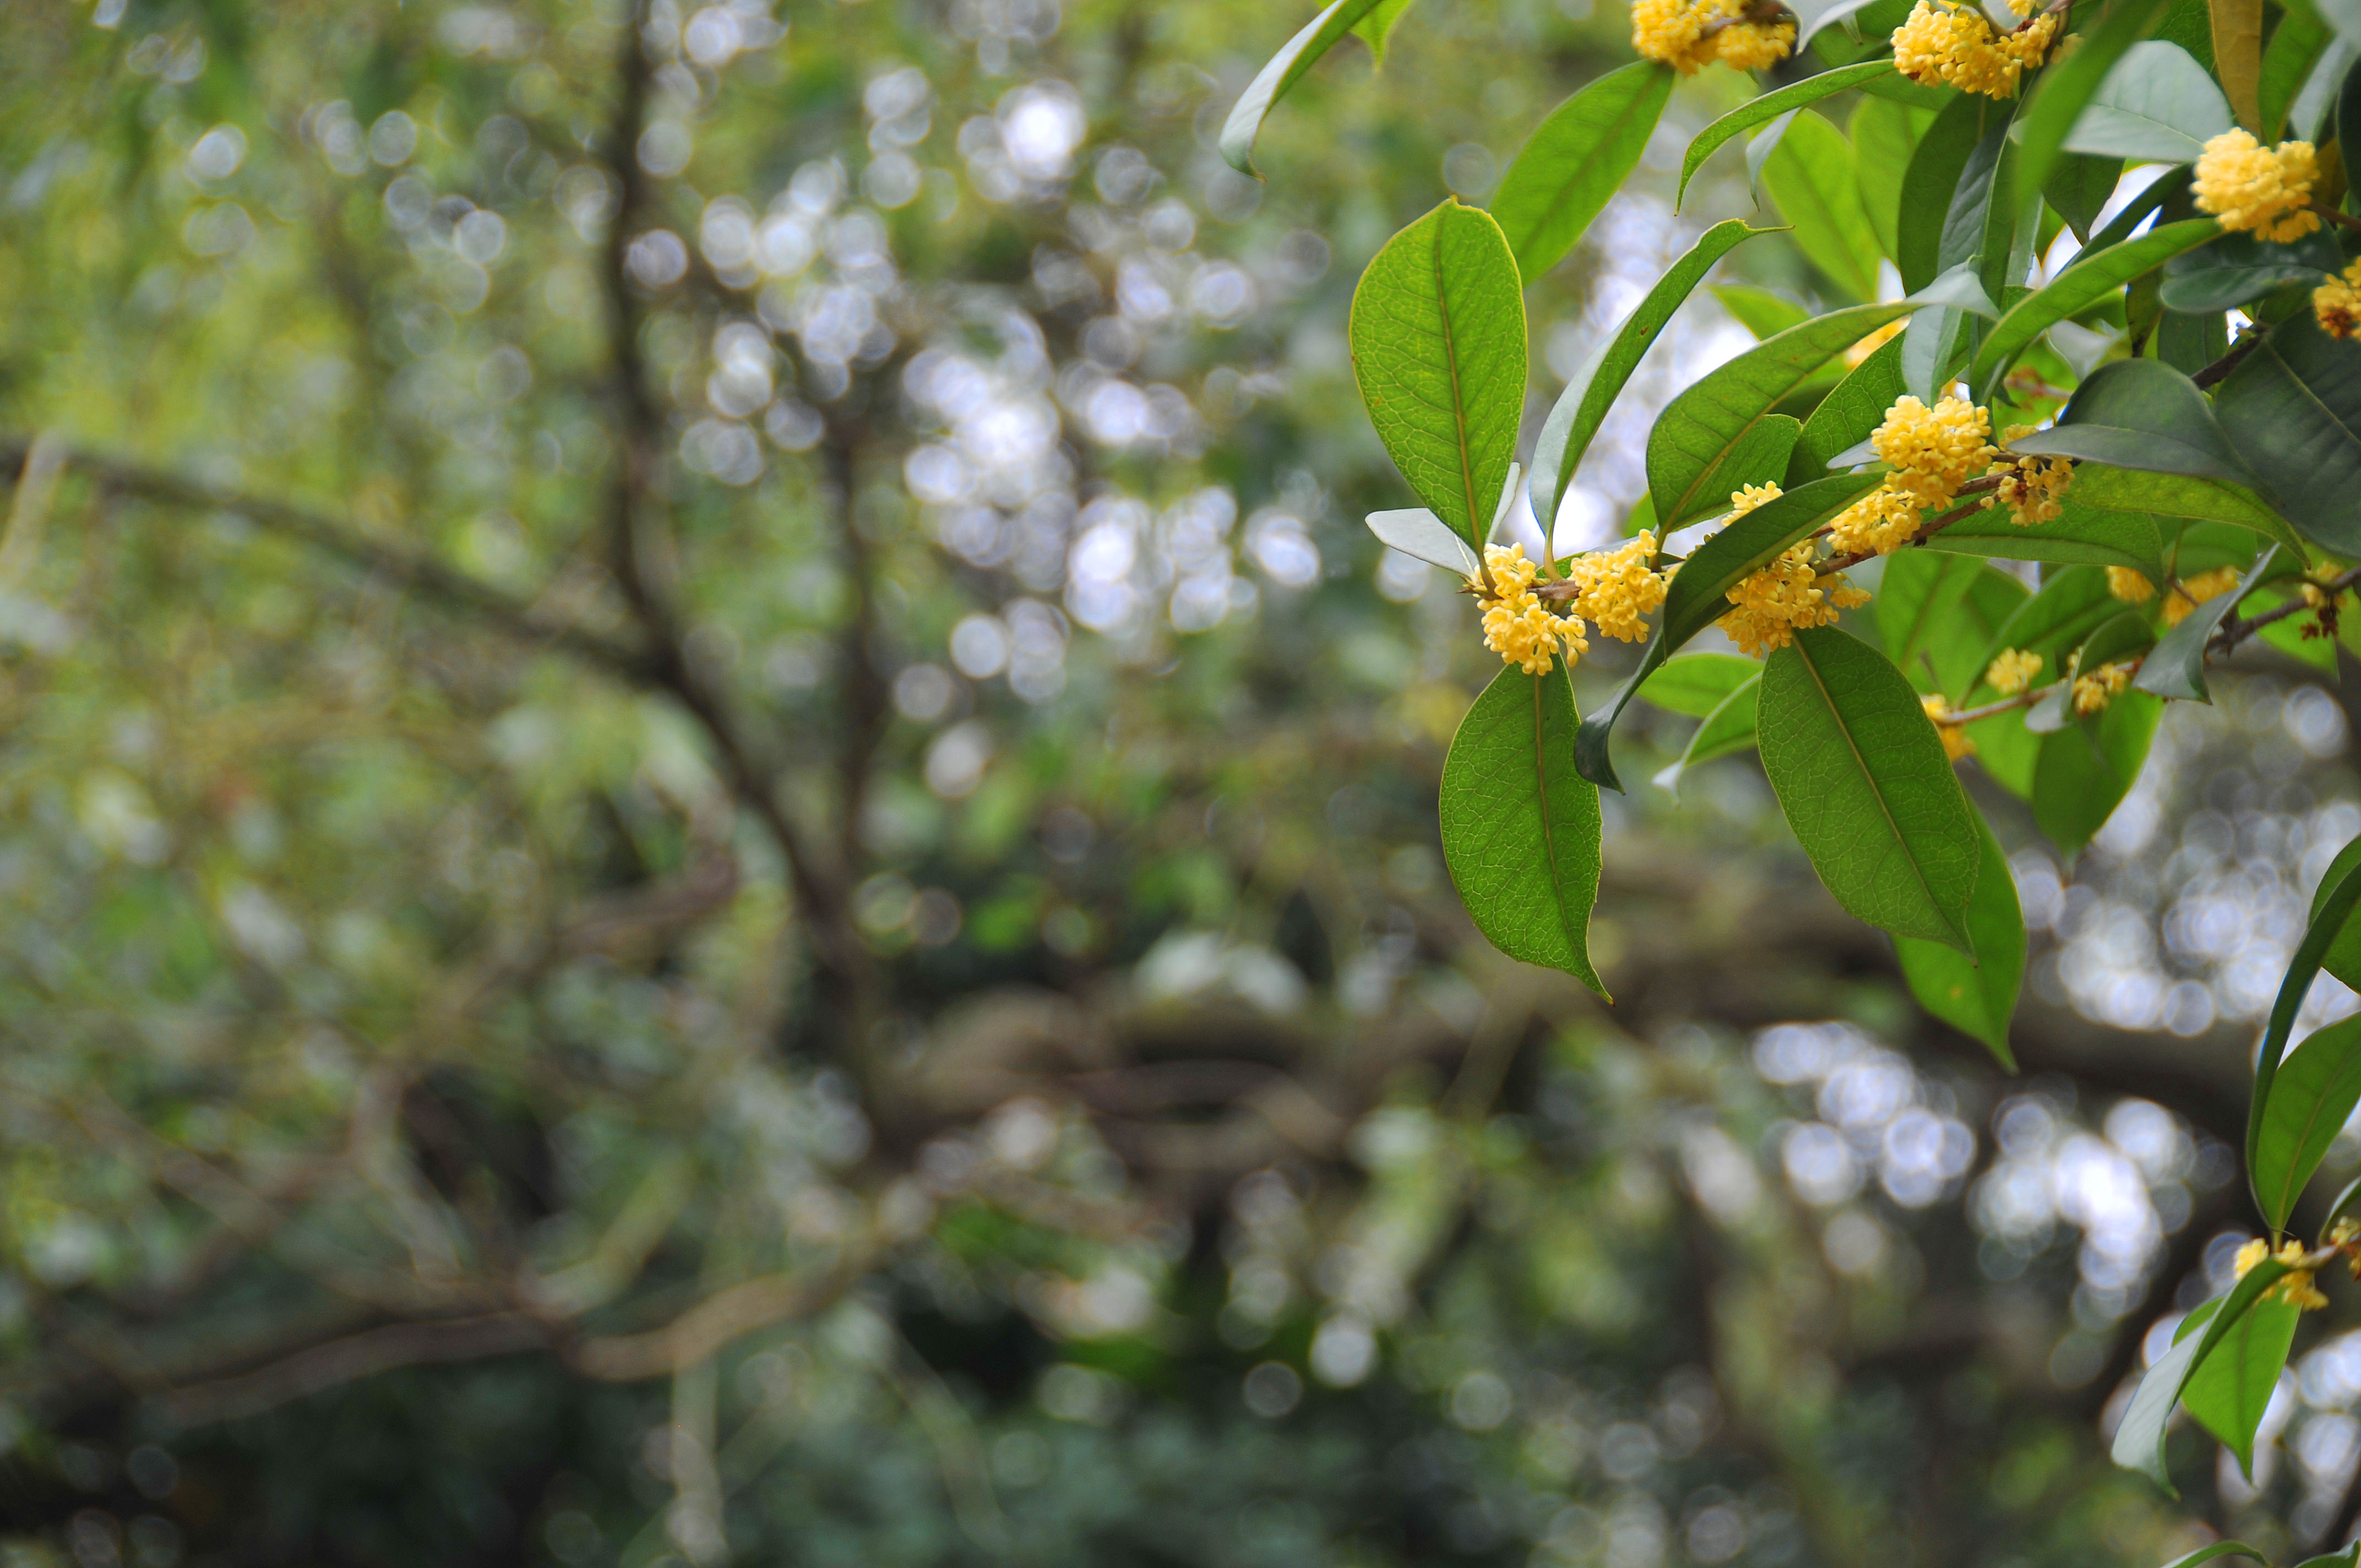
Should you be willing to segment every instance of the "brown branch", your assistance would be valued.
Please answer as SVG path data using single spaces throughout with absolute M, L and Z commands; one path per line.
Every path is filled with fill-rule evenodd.
M 470 1361 L 550 1348 L 553 1332 L 545 1323 L 521 1312 L 500 1312 L 472 1318 L 389 1324 L 306 1348 L 250 1373 L 185 1386 L 164 1396 L 163 1404 L 173 1419 L 183 1425 L 199 1425 L 252 1415 L 353 1382 L 407 1366 Z
M 2192 383 L 2202 389 L 2211 387 L 2226 378 L 2263 340 L 2263 333 L 2252 332 L 2245 335 L 2220 358 L 2202 368 L 2191 378 Z
M 779 1322 L 806 1316 L 832 1302 L 866 1273 L 875 1258 L 871 1252 L 853 1252 L 827 1271 L 812 1276 L 769 1274 L 725 1289 L 681 1313 L 664 1327 L 640 1333 L 589 1338 L 575 1345 L 569 1359 L 576 1369 L 590 1376 L 611 1381 L 637 1381 L 668 1375 L 703 1364 L 738 1338 Z
M 839 761 L 842 817 L 850 832 L 857 834 L 864 814 L 873 758 L 891 715 L 889 691 L 874 658 L 876 575 L 872 553 L 855 514 L 859 434 L 844 422 L 830 419 L 823 452 L 839 510 L 840 545 L 853 594 L 853 610 L 840 636 L 840 664 L 843 670 L 844 745 Z

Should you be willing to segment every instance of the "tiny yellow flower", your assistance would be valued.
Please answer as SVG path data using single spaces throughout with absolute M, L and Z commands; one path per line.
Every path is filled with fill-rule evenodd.
M 1663 606 L 1668 579 L 1652 568 L 1657 546 L 1653 532 L 1644 531 L 1617 550 L 1587 553 L 1569 563 L 1568 576 L 1576 588 L 1567 613 L 1591 622 L 1604 634 L 1626 641 L 1642 641 L 1649 632 L 1641 618 Z
M 2028 689 L 2042 669 L 2044 659 L 2041 654 L 2010 648 L 1995 657 L 1985 673 L 1985 682 L 2003 696 L 2016 696 Z
M 1922 709 L 1933 723 L 1949 760 L 1955 762 L 1973 754 L 1977 749 L 1975 740 L 1965 733 L 1964 726 L 1945 722 L 1953 713 L 1945 697 L 1939 694 L 1922 695 Z
M 1930 409 L 1915 396 L 1905 396 L 1891 407 L 1871 442 L 1876 455 L 1895 470 L 1884 480 L 1887 488 L 1908 494 L 1923 508 L 1948 506 L 1967 479 L 1983 471 L 1992 456 L 1990 412 L 1960 398 L 1944 397 Z
M 2263 1299 L 2284 1300 L 2305 1311 L 2328 1306 L 2327 1298 L 2314 1286 L 2312 1270 L 2290 1267 L 2290 1271 L 2266 1291 Z M 2257 1238 L 2240 1248 L 2235 1258 L 2237 1276 L 2242 1278 L 2272 1253 L 2265 1241 Z M 2290 1239 L 2279 1248 L 2277 1260 L 2291 1266 L 2305 1255 L 2306 1250 L 2301 1242 Z
M 2318 172 L 2315 150 L 2309 142 L 2291 141 L 2266 149 L 2244 128 L 2234 127 L 2209 139 L 2195 167 L 2194 195 L 2197 208 L 2218 217 L 2224 230 L 2252 231 L 2262 240 L 2285 244 L 2318 230 L 2322 220 L 2306 207 Z
M 1521 544 L 1487 546 L 1485 561 L 1491 583 L 1488 592 L 1483 576 L 1469 578 L 1469 586 L 1485 606 L 1481 624 L 1487 644 L 1507 663 L 1535 675 L 1550 672 L 1562 641 L 1569 666 L 1588 650 L 1580 619 L 1554 614 L 1532 589 L 1538 565 L 1524 558 Z
M 2109 706 L 2113 696 L 2128 688 L 2133 672 L 2127 663 L 2111 663 L 2092 674 L 2077 677 L 2072 687 L 2072 700 L 2077 716 L 2087 716 L 2102 711 Z
M 2361 261 L 2356 261 L 2340 277 L 2331 280 L 2315 290 L 2312 300 L 2315 317 L 2323 331 L 2337 338 L 2353 338 L 2361 328 Z
M 1686 75 L 1717 60 L 1741 70 L 1763 70 L 1792 51 L 1795 30 L 1793 21 L 1764 22 L 1740 20 L 1746 0 L 1635 0 L 1631 12 L 1633 49 L 1644 58 L 1674 66 Z
M 1839 513 L 1829 525 L 1830 547 L 1839 554 L 1885 555 L 1905 545 L 1916 536 L 1923 521 L 1918 499 L 1894 487 L 1892 475 L 1887 480 Z
M 2015 95 L 2023 71 L 2042 62 L 2057 35 L 2061 18 L 2049 14 L 2026 21 L 2007 34 L 1997 36 L 1979 7 L 1954 0 L 1919 0 L 1912 14 L 1892 36 L 1895 64 L 1903 74 L 1925 86 L 1954 85 L 1966 92 L 2004 99 Z M 2021 16 L 2033 7 L 2012 0 L 2012 6 Z
M 1763 71 L 1790 56 L 1796 34 L 1794 22 L 1784 20 L 1771 23 L 1740 22 L 1729 26 L 1716 37 L 1718 59 L 1723 63 L 1740 71 Z
M 2071 460 L 2060 457 L 2024 456 L 2004 454 L 1987 472 L 2002 476 L 1992 502 L 2007 506 L 2014 524 L 2028 528 L 2053 521 L 2063 515 L 2062 497 L 2071 481 L 2073 467 Z
M 1783 490 L 1779 485 L 1773 482 L 1758 486 L 1747 485 L 1730 494 L 1731 518 L 1744 515 L 1782 496 Z
M 2133 568 L 2111 565 L 2105 567 L 2109 592 L 2113 598 L 2129 604 L 2142 604 L 2154 598 L 2156 591 L 2155 585 L 2143 574 Z
M 1813 561 L 1817 541 L 1806 538 L 1730 589 L 1725 596 L 1734 608 L 1717 620 L 1716 625 L 1745 652 L 1757 657 L 1791 643 L 1794 630 L 1835 623 L 1839 610 L 1868 602 L 1870 595 L 1839 578 L 1822 578 Z
M 2235 588 L 2241 574 L 2234 567 L 2223 566 L 2214 568 L 2177 583 L 2166 597 L 2160 615 L 2167 627 L 2178 624 L 2201 605 Z

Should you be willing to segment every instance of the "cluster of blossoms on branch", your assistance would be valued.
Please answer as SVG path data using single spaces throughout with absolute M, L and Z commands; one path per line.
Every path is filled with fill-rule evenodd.
M 1487 546 L 1483 571 L 1467 580 L 1467 589 L 1483 607 L 1482 626 L 1487 646 L 1531 675 L 1549 673 L 1561 652 L 1570 667 L 1588 650 L 1586 623 L 1620 641 L 1637 641 L 1648 635 L 1643 618 L 1662 606 L 1672 572 L 1654 570 L 1657 543 L 1653 532 L 1644 531 L 1618 549 L 1587 554 L 1569 563 L 1567 576 L 1546 598 L 1541 589 L 1541 564 L 1526 559 L 1521 544 Z M 1549 598 L 1564 603 L 1563 610 L 1553 610 Z
M 1763 70 L 1789 56 L 1796 35 L 1795 22 L 1754 14 L 1744 0 L 1637 0 L 1631 10 L 1633 49 L 1644 58 L 1672 66 L 1685 75 L 1717 60 L 1741 71 Z
M 2312 302 L 2315 317 L 2323 331 L 2334 337 L 2350 339 L 2361 329 L 2361 261 L 2354 262 L 2340 277 L 2332 279 L 2314 291 Z
M 2307 1250 L 2300 1241 L 2290 1239 L 2283 1243 L 2277 1255 L 2278 1261 L 2289 1265 L 2290 1270 L 2264 1293 L 2264 1299 L 2278 1299 L 2306 1311 L 2327 1307 L 2330 1301 L 2315 1285 L 2313 1268 L 2294 1266 L 2307 1257 Z M 2257 1237 L 2241 1247 L 2235 1256 L 2236 1274 L 2241 1278 L 2273 1254 L 2268 1243 Z M 2349 1247 L 2356 1234 L 2352 1220 L 2341 1220 L 2330 1237 L 2332 1246 Z M 2361 1255 L 2355 1255 L 2353 1265 L 2356 1277 L 2361 1277 Z
M 1965 92 L 2004 100 L 2015 95 L 2022 73 L 2041 64 L 2059 31 L 2062 17 L 2053 13 L 2034 16 L 2035 0 L 2009 0 L 2021 25 L 2007 33 L 1997 33 L 1980 7 L 1952 0 L 1920 0 L 1908 18 L 1891 35 L 1895 64 L 1899 72 L 1924 86 L 1953 85 Z
M 2311 142 L 2289 141 L 2266 148 L 2246 129 L 2234 127 L 2210 138 L 2195 166 L 2192 188 L 2196 208 L 2217 217 L 2225 230 L 2252 232 L 2266 242 L 2287 244 L 2319 230 L 2322 219 L 2308 206 L 2319 170 L 2315 149 Z
M 2235 567 L 2219 566 L 2174 582 L 2158 613 L 2166 627 L 2176 626 L 2202 604 L 2235 587 L 2241 575 Z M 2157 587 L 2143 574 L 2130 567 L 2110 566 L 2106 568 L 2109 591 L 2115 599 L 2135 605 L 2147 602 L 2156 596 Z

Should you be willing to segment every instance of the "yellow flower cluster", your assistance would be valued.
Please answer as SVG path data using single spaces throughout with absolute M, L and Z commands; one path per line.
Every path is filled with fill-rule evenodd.
M 2022 72 L 2041 63 L 2059 28 L 2061 17 L 2053 13 L 2026 21 L 2009 33 L 1998 36 L 1979 6 L 1958 0 L 1919 0 L 1909 17 L 1892 35 L 1895 64 L 1900 72 L 1924 86 L 1955 85 L 1965 92 L 2003 99 L 2015 95 Z M 2011 6 L 2022 19 L 2033 9 L 2032 0 L 2011 0 Z
M 1568 619 L 1587 619 L 1606 635 L 1626 641 L 1639 641 L 1649 634 L 1641 618 L 1663 606 L 1668 580 L 1651 567 L 1658 547 L 1653 532 L 1644 531 L 1617 550 L 1587 553 L 1570 562 L 1567 574 L 1576 589 Z
M 1485 562 L 1489 579 L 1488 593 L 1482 576 L 1470 578 L 1470 587 L 1486 605 L 1481 620 L 1486 644 L 1505 660 L 1532 674 L 1548 674 L 1563 641 L 1569 664 L 1588 649 L 1580 620 L 1554 614 L 1532 589 L 1538 565 L 1524 558 L 1521 544 L 1487 545 Z
M 1921 525 L 1920 505 L 1910 495 L 1892 487 L 1890 481 L 1867 494 L 1837 516 L 1828 526 L 1831 548 L 1839 554 L 1883 555 L 1902 547 L 1916 536 Z
M 2312 1270 L 2293 1267 L 2266 1292 L 2263 1299 L 2284 1300 L 2306 1311 L 2326 1307 L 2329 1299 L 2316 1288 Z M 2235 1257 L 2237 1276 L 2241 1278 L 2272 1254 L 2267 1242 L 2257 1238 L 2241 1247 Z M 2278 1254 L 2279 1261 L 2291 1265 L 2304 1256 L 2307 1251 L 2301 1242 L 2290 1239 L 2283 1244 Z
M 1642 57 L 1674 66 L 1685 75 L 1718 60 L 1739 70 L 1761 70 L 1788 56 L 1796 32 L 1792 20 L 1767 21 L 1741 20 L 1748 0 L 1637 0 L 1631 8 L 1632 47 Z
M 2202 604 L 2235 587 L 2241 575 L 2235 567 L 2223 566 L 2214 568 L 2177 583 L 2168 595 L 2160 612 L 2161 619 L 2168 627 L 2176 625 Z
M 2316 320 L 2323 331 L 2337 338 L 2353 338 L 2361 328 L 2361 260 L 2348 268 L 2341 277 L 2331 280 L 2313 291 L 2312 305 Z
M 1730 494 L 1731 517 L 1742 516 L 1782 496 L 1782 488 L 1774 482 L 1759 485 L 1747 485 Z
M 2108 706 L 2113 696 L 2128 688 L 2134 668 L 2128 663 L 2111 663 L 2090 674 L 2079 676 L 2074 682 L 2071 694 L 2075 713 L 2085 716 L 2102 711 Z
M 2013 523 L 2027 528 L 2054 521 L 2062 515 L 2062 496 L 2072 479 L 2072 461 L 2063 457 L 2019 456 L 2004 454 L 1988 472 L 2001 477 L 1993 501 L 2008 507 Z
M 2218 217 L 2224 229 L 2254 232 L 2261 240 L 2286 244 L 2318 230 L 2321 218 L 2306 208 L 2318 170 L 2314 148 L 2309 142 L 2290 141 L 2267 149 L 2246 129 L 2234 127 L 2209 139 L 2195 167 L 2194 195 L 2196 207 Z
M 2044 663 L 2043 655 L 2026 651 L 2008 649 L 1995 657 L 1985 673 L 1985 681 L 1996 691 L 2005 696 L 2016 696 L 2026 691 L 2038 675 Z
M 1960 488 L 1992 458 L 1989 412 L 1961 399 L 1946 397 L 1930 408 L 1915 396 L 1905 396 L 1893 405 L 1871 440 L 1874 452 L 1894 469 L 1876 488 L 1839 513 L 1828 527 L 1833 549 L 1840 554 L 1884 555 L 1910 542 L 1922 527 L 1921 510 L 1949 504 Z
M 1908 323 L 1905 316 L 1877 329 L 1862 338 L 1844 352 L 1843 357 L 1848 368 L 1857 368 L 1879 348 L 1901 334 Z
M 1922 695 L 1922 707 L 1929 720 L 1933 722 L 1949 761 L 1956 762 L 1975 752 L 1977 749 L 1975 740 L 1967 735 L 1962 725 L 1945 721 L 1952 717 L 1952 712 L 1945 697 L 1939 694 Z
M 1807 537 L 1728 591 L 1725 597 L 1735 607 L 1719 619 L 1715 624 L 1748 654 L 1758 657 L 1792 642 L 1794 630 L 1833 624 L 1839 610 L 1868 603 L 1870 595 L 1838 577 L 1832 587 L 1824 587 L 1814 561 L 1817 541 Z
M 2147 602 L 2155 596 L 2155 586 L 2143 573 L 2132 568 L 2110 565 L 2105 568 L 2109 592 L 2114 598 L 2134 605 Z

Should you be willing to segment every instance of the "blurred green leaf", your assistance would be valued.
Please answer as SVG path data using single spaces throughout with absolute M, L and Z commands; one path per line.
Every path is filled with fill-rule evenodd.
M 1669 67 L 1644 61 L 1630 64 L 1596 80 L 1566 100 L 1540 125 L 1507 171 L 1489 203 L 1526 281 L 1536 280 L 1565 258 L 1638 162 L 1669 99 L 1675 74 Z
M 1896 955 L 1914 996 L 1927 1013 L 1986 1045 L 2004 1069 L 2015 1071 L 2008 1032 L 2026 964 L 2026 937 L 2014 879 L 2003 851 L 1981 813 L 1971 812 L 1982 853 L 1966 915 L 1967 930 L 1974 950 L 1972 959 L 1942 943 L 1905 937 L 1895 938 Z

